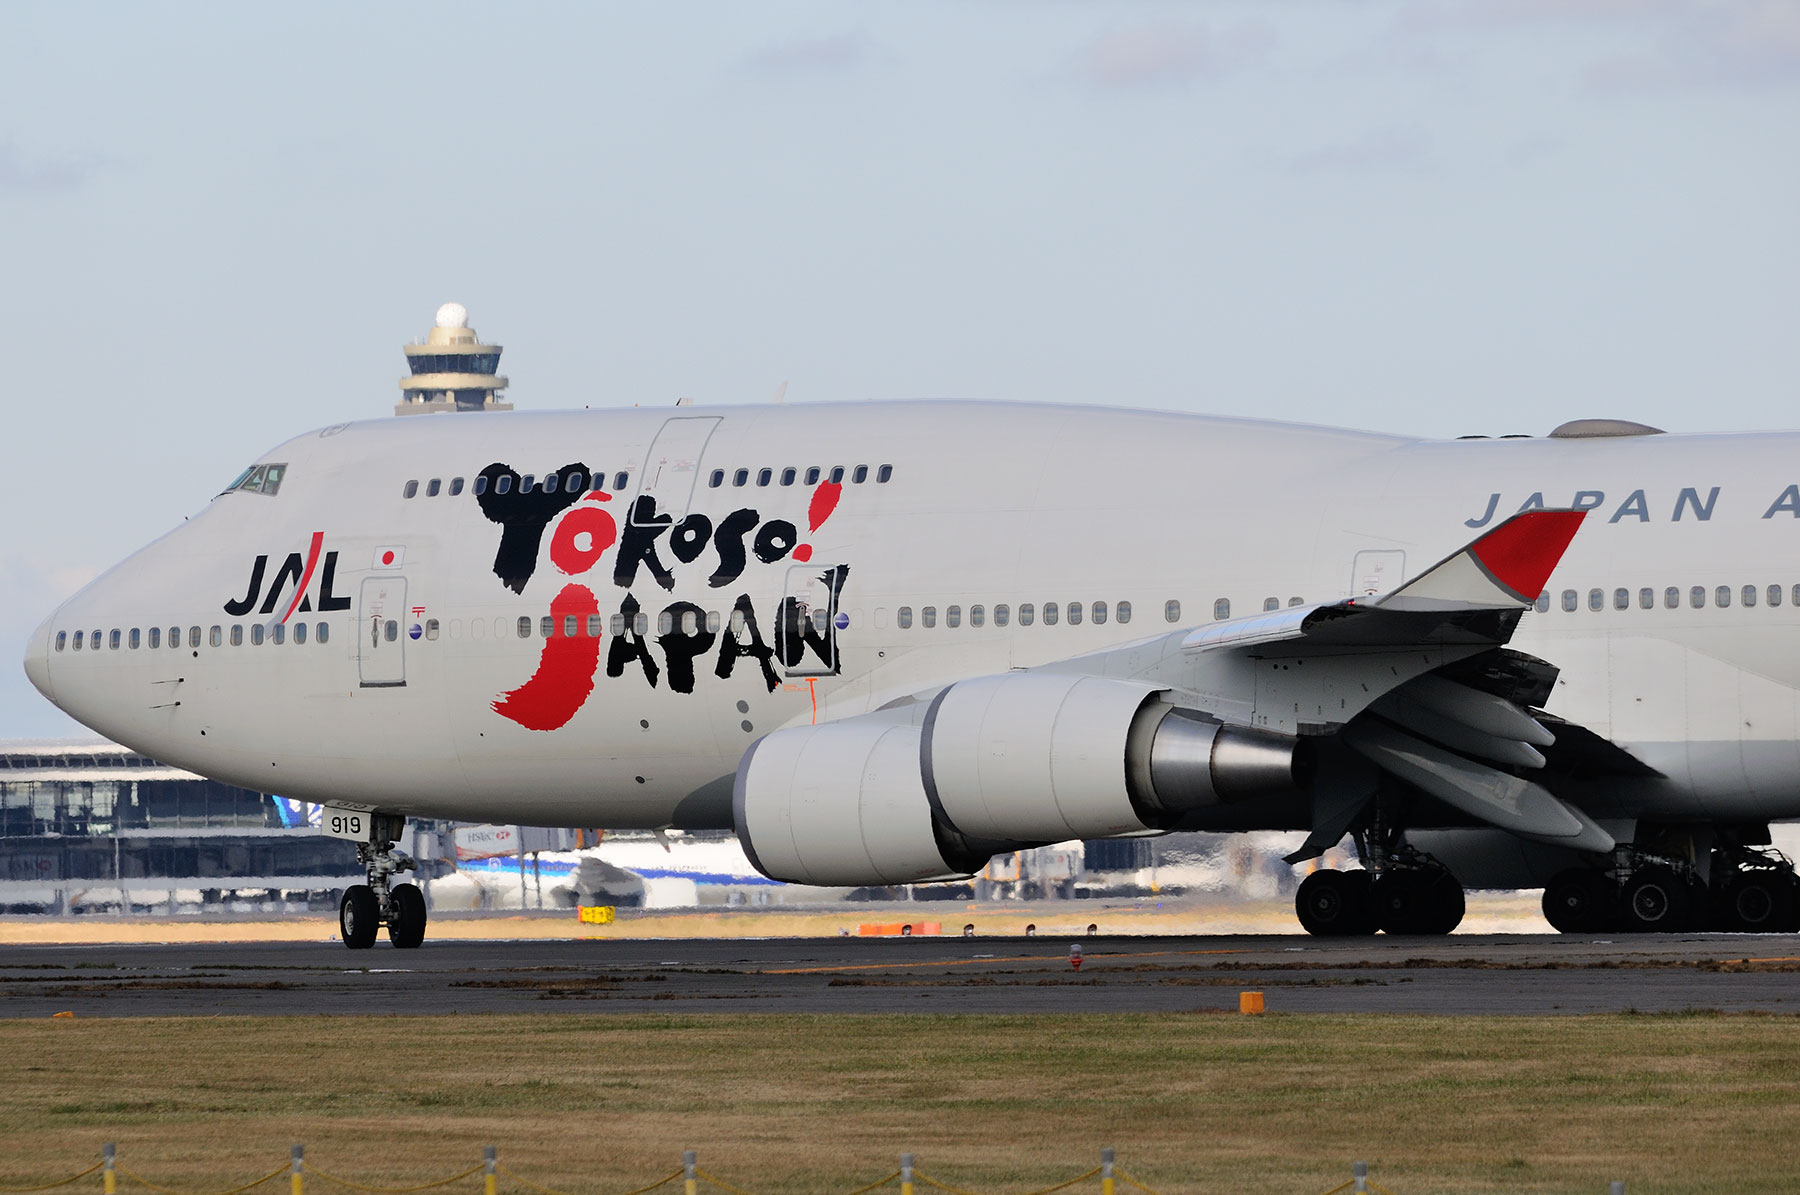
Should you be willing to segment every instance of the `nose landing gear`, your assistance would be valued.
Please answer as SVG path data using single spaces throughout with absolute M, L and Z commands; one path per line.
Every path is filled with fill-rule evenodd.
M 351 950 L 372 948 L 382 924 L 386 926 L 393 947 L 407 949 L 419 947 L 424 938 L 428 915 L 423 895 L 416 883 L 389 883 L 393 874 L 416 869 L 416 861 L 392 849 L 404 830 L 404 817 L 378 813 L 370 815 L 370 841 L 357 843 L 358 859 L 364 865 L 368 882 L 346 888 L 340 906 L 340 928 L 344 945 Z

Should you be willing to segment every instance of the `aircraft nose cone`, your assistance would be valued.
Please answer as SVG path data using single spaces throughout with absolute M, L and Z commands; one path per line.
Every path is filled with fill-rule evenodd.
M 54 704 L 55 698 L 51 682 L 49 662 L 51 629 L 51 619 L 46 619 L 31 636 L 24 660 L 25 671 L 33 686 Z

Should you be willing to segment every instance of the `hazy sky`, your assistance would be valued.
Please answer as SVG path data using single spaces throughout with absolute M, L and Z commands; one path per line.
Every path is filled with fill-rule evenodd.
M 390 413 L 406 341 L 423 335 L 439 302 L 461 300 L 483 338 L 500 343 L 518 407 L 764 401 L 786 380 L 789 402 L 907 396 L 970 396 L 1149 406 L 1353 425 L 1436 436 L 1545 431 L 1571 416 L 1620 415 L 1679 430 L 1796 426 L 1800 382 L 1800 3 L 1524 0 L 1514 3 L 905 3 L 476 5 L 6 4 L 0 11 L 0 333 L 9 380 L 0 453 L 0 737 L 80 732 L 29 688 L 18 663 L 28 631 L 82 581 L 195 510 L 267 446 L 313 426 Z

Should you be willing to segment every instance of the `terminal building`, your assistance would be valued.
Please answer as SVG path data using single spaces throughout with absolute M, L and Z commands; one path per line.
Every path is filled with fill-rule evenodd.
M 175 911 L 178 906 L 227 906 L 239 900 L 266 906 L 336 908 L 336 892 L 362 879 L 353 844 L 322 836 L 306 822 L 305 805 L 216 782 L 99 740 L 15 740 L 0 743 L 0 912 L 69 913 Z

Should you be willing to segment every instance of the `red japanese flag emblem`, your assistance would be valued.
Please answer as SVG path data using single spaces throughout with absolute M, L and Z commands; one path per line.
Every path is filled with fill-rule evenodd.
M 405 550 L 403 546 L 381 546 L 374 549 L 372 564 L 372 568 L 379 570 L 384 569 L 396 569 L 402 567 Z

